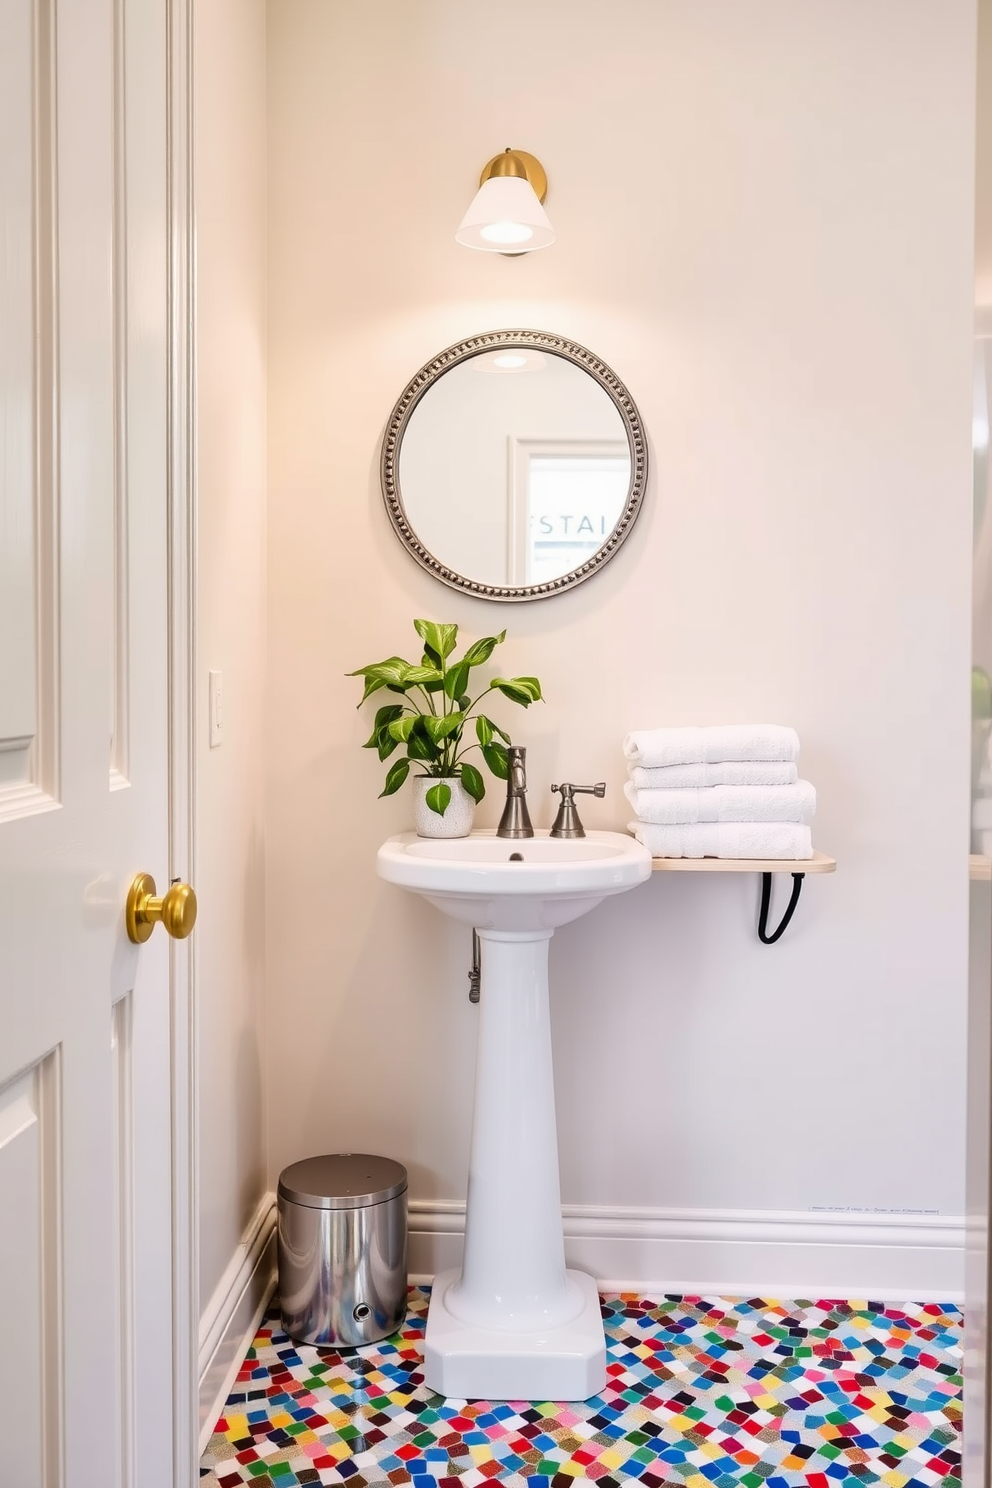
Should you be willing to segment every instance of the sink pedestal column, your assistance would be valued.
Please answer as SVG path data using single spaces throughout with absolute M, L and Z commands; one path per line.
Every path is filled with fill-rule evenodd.
M 606 1378 L 605 1340 L 597 1289 L 591 1276 L 564 1268 L 548 990 L 548 930 L 517 932 L 482 930 L 482 973 L 475 1098 L 463 1268 L 436 1275 L 428 1317 L 425 1346 L 425 1382 L 442 1395 L 466 1399 L 580 1400 L 602 1391 Z

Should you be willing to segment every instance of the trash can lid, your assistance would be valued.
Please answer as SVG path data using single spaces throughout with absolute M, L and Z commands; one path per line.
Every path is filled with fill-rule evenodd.
M 331 1210 L 359 1208 L 379 1203 L 398 1196 L 407 1188 L 407 1171 L 398 1161 L 370 1154 L 347 1153 L 316 1156 L 296 1162 L 283 1170 L 278 1181 L 279 1198 L 304 1206 Z

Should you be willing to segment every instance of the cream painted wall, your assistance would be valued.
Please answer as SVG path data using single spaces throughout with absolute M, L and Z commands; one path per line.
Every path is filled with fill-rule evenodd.
M 194 7 L 197 279 L 196 314 L 197 367 L 198 615 L 198 891 L 201 911 L 197 929 L 199 1112 L 200 1296 L 204 1308 L 232 1258 L 266 1187 L 261 1031 L 264 955 L 263 756 L 262 728 L 265 643 L 265 0 L 212 0 Z M 221 748 L 208 748 L 208 670 L 223 671 L 225 740 Z
M 470 637 L 509 627 L 499 666 L 541 676 L 548 704 L 503 714 L 529 752 L 532 815 L 549 823 L 551 779 L 609 780 L 608 798 L 584 812 L 591 825 L 623 827 L 621 738 L 628 726 L 767 719 L 796 725 L 804 742 L 802 767 L 821 792 L 814 840 L 841 860 L 836 878 L 808 883 L 794 927 L 773 950 L 755 940 L 757 884 L 746 877 L 663 875 L 554 937 L 552 967 L 563 1199 L 575 1203 L 781 1210 L 828 1206 L 963 1212 L 967 853 L 974 5 L 881 0 L 868 7 L 784 0 L 551 0 L 281 1 L 269 8 L 269 662 L 267 827 L 270 1183 L 283 1164 L 314 1151 L 368 1147 L 408 1162 L 416 1197 L 464 1195 L 477 1015 L 466 999 L 469 935 L 374 876 L 377 843 L 411 821 L 409 794 L 377 802 L 380 773 L 347 669 L 411 646 L 413 615 L 458 621 Z M 412 373 L 442 347 L 474 331 L 519 324 L 557 331 L 597 350 L 630 387 L 651 438 L 652 476 L 643 516 L 604 574 L 570 595 L 526 606 L 491 606 L 441 589 L 405 555 L 388 525 L 377 488 L 378 442 L 394 400 Z M 556 247 L 519 260 L 462 251 L 451 237 L 485 159 L 508 143 L 536 152 L 549 169 Z
M 978 43 L 976 107 L 975 280 L 975 304 L 985 309 L 992 308 L 992 191 L 986 186 L 992 174 L 992 87 L 988 84 L 992 76 L 992 7 L 984 0 L 978 0 Z

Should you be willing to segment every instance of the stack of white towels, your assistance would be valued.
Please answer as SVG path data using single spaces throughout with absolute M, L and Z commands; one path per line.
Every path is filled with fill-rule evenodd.
M 623 744 L 630 777 L 624 790 L 637 818 L 628 828 L 656 857 L 775 859 L 808 859 L 813 855 L 809 822 L 815 813 L 816 793 L 810 782 L 798 779 L 799 738 L 793 729 L 774 725 L 729 725 L 710 727 L 662 728 L 629 732 Z

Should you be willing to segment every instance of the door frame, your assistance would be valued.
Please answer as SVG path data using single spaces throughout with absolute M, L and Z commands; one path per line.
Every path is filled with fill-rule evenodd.
M 167 560 L 168 572 L 168 799 L 169 877 L 196 883 L 196 656 L 197 498 L 195 472 L 195 259 L 193 195 L 193 53 L 192 0 L 166 0 L 166 108 L 168 260 Z M 198 1135 L 196 1015 L 196 939 L 170 943 L 170 987 L 172 1072 L 173 1448 L 177 1482 L 188 1470 L 188 1481 L 195 1482 L 198 1469 L 198 1342 L 199 1320 L 197 1155 Z

